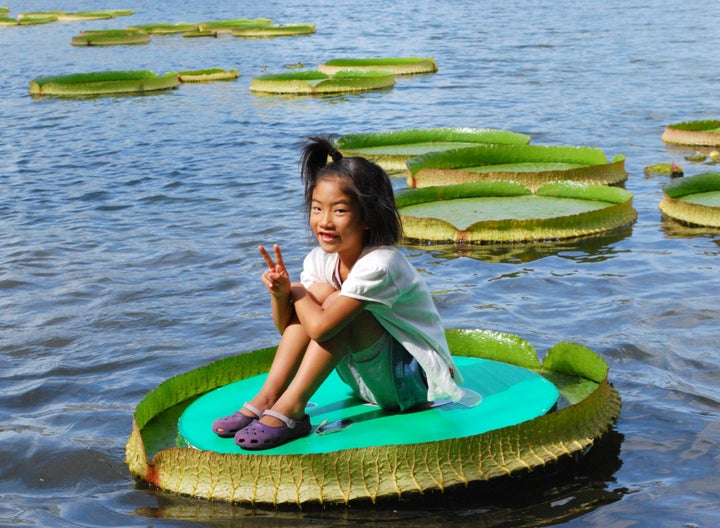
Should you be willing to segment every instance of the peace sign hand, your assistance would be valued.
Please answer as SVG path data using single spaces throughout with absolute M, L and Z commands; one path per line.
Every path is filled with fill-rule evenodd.
M 289 295 L 291 284 L 289 276 L 283 260 L 279 245 L 273 245 L 275 257 L 274 262 L 268 251 L 262 246 L 257 247 L 269 268 L 262 274 L 262 281 L 270 292 L 275 297 L 281 297 Z

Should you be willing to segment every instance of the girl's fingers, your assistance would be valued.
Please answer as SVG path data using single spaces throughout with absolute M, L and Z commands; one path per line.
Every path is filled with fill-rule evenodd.
M 273 269 L 275 268 L 275 264 L 265 248 L 263 246 L 259 246 L 258 249 L 265 261 L 268 266 L 268 268 Z M 279 249 L 276 244 L 276 256 Z
M 285 266 L 279 244 L 275 244 L 274 247 L 275 256 L 277 265 L 280 269 L 285 270 Z

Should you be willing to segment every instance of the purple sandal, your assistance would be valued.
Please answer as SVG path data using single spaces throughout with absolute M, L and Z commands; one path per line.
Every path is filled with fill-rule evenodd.
M 252 422 L 261 417 L 263 411 L 246 402 L 242 406 L 256 415 L 254 416 L 248 416 L 239 411 L 238 411 L 231 415 L 215 420 L 212 425 L 212 430 L 219 436 L 225 438 L 233 437 L 237 432 L 251 424 Z
M 235 436 L 235 442 L 242 448 L 248 450 L 261 450 L 273 448 L 284 444 L 292 440 L 306 436 L 310 434 L 312 430 L 309 416 L 306 413 L 300 420 L 293 420 L 282 414 L 271 410 L 267 410 L 263 413 L 281 420 L 285 425 L 274 427 L 268 426 L 258 421 L 252 422 L 246 427 L 238 431 Z

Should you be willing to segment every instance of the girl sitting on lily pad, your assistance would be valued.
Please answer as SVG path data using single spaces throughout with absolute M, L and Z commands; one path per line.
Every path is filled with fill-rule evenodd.
M 318 244 L 305 258 L 300 282 L 291 282 L 279 245 L 275 244 L 272 256 L 262 245 L 259 250 L 268 266 L 261 279 L 270 293 L 273 320 L 282 337 L 269 373 L 260 391 L 238 411 L 213 423 L 213 431 L 223 437 L 232 437 L 241 448 L 249 450 L 269 449 L 311 434 L 311 421 L 305 410 L 311 397 L 334 369 L 357 397 L 386 409 L 405 411 L 416 409 L 437 399 L 460 400 L 462 392 L 458 385 L 462 380 L 450 355 L 443 327 L 429 290 L 417 271 L 395 245 L 401 237 L 402 227 L 389 177 L 378 165 L 360 157 L 343 157 L 327 137 L 310 137 L 304 146 L 301 172 L 310 227 Z

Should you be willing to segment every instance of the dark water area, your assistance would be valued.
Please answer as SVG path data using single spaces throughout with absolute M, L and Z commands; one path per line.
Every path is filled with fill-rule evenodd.
M 219 1 L 7 1 L 11 14 L 43 10 L 134 9 L 135 15 L 114 20 L 0 28 L 0 438 L 0 526 L 438 526 L 717 526 L 720 522 L 718 302 L 720 230 L 685 227 L 663 217 L 657 208 L 667 177 L 646 178 L 644 166 L 674 160 L 690 175 L 719 169 L 683 159 L 695 150 L 664 145 L 660 138 L 666 123 L 720 118 L 720 32 L 716 1 L 485 1 L 241 2 Z M 638 220 L 628 229 L 589 239 L 541 244 L 469 248 L 405 247 L 405 252 L 427 281 L 447 327 L 484 328 L 516 334 L 530 341 L 542 355 L 558 341 L 579 341 L 605 358 L 624 405 L 616 427 L 581 462 L 540 478 L 386 504 L 320 509 L 255 509 L 180 497 L 147 488 L 131 479 L 123 458 L 136 404 L 161 381 L 226 356 L 276 344 L 256 245 L 279 243 L 295 277 L 310 243 L 301 208 L 297 145 L 310 133 L 344 134 L 440 126 L 503 128 L 531 135 L 533 144 L 594 146 L 612 156 L 624 154 Z M 317 98 L 261 97 L 248 92 L 251 77 L 301 62 L 310 68 L 333 57 L 430 56 L 438 62 L 437 74 L 398 79 L 395 88 L 373 93 Z M 235 82 L 191 85 L 157 95 L 76 99 L 32 98 L 27 92 L 31 78 L 111 69 L 190 70 L 210 67 L 237 68 L 242 76 Z M 131 24 L 257 17 L 316 24 L 315 36 L 253 40 L 156 37 L 145 47 L 74 48 L 69 40 L 81 30 L 124 27 Z

